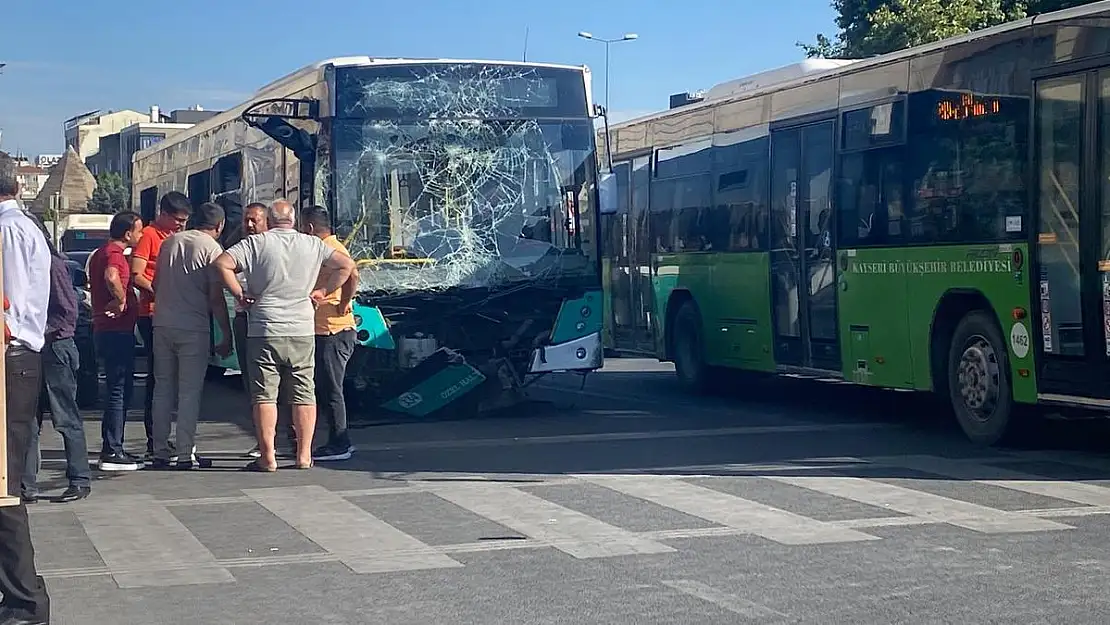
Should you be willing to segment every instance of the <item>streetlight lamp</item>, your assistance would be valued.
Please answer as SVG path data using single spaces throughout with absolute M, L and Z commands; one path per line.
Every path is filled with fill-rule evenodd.
M 577 35 L 584 39 L 599 42 L 605 44 L 605 108 L 608 113 L 609 107 L 609 74 L 610 52 L 610 45 L 614 43 L 625 41 L 630 41 L 638 39 L 637 33 L 625 33 L 622 37 L 613 39 L 605 39 L 596 37 L 591 33 L 584 31 L 580 31 Z

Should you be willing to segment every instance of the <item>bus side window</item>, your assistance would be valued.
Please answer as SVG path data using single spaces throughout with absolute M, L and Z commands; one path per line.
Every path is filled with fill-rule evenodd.
M 139 212 L 144 223 L 150 223 L 154 218 L 156 212 L 158 200 L 158 190 L 157 185 L 141 190 L 139 199 L 140 201 Z
M 717 215 L 713 227 L 722 244 L 715 246 L 718 251 L 737 251 L 760 250 L 767 234 L 768 206 L 767 199 L 768 137 L 762 137 L 757 139 L 715 147 L 714 166 L 715 181 L 713 202 L 723 214 Z
M 1007 228 L 1008 217 L 1024 215 L 1027 202 L 1027 136 L 1029 108 L 1025 98 L 970 94 L 963 97 L 981 103 L 983 114 L 970 116 L 939 115 L 937 111 L 953 100 L 952 94 L 937 90 L 911 94 L 909 134 L 914 149 L 909 157 L 907 178 L 913 182 L 914 194 L 906 208 L 911 225 L 910 238 L 915 242 L 977 243 L 1024 239 L 1025 226 L 1019 219 L 1017 228 Z
M 212 192 L 216 194 L 239 190 L 242 185 L 242 155 L 237 152 L 220 158 L 212 168 Z
M 849 247 L 895 243 L 901 241 L 904 198 L 902 151 L 900 147 L 851 152 L 842 156 L 837 192 L 839 221 L 839 247 Z

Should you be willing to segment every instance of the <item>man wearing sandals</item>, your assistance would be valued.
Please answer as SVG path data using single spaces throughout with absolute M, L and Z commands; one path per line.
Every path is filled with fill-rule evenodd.
M 268 220 L 271 227 L 267 232 L 247 237 L 216 258 L 214 268 L 225 287 L 244 308 L 248 308 L 247 355 L 252 409 L 261 457 L 243 468 L 250 471 L 270 472 L 277 469 L 275 447 L 278 391 L 283 382 L 288 385 L 297 439 L 296 468 L 309 468 L 312 464 L 312 442 L 316 421 L 316 404 L 314 382 L 315 338 L 315 303 L 344 285 L 356 267 L 351 257 L 336 253 L 318 238 L 296 231 L 295 209 L 285 200 L 276 200 L 269 209 Z M 321 269 L 330 270 L 328 283 L 314 291 Z M 247 288 L 245 292 L 236 276 L 237 272 L 243 272 Z
M 236 312 L 233 324 L 234 346 L 245 393 L 250 394 L 249 373 L 247 363 L 246 335 L 248 326 L 246 309 L 237 304 L 235 308 Z M 241 233 L 229 242 L 229 246 L 239 242 L 242 238 L 264 232 L 269 229 L 267 218 L 268 208 L 263 203 L 253 202 L 243 208 Z M 284 388 L 279 392 L 278 403 L 279 422 L 283 423 L 287 431 L 287 441 L 291 455 L 295 456 L 296 444 L 296 436 L 292 421 L 292 409 L 287 400 L 288 391 Z M 260 449 L 257 445 L 245 454 L 253 458 L 261 457 Z M 245 278 L 238 274 L 241 286 L 245 289 Z

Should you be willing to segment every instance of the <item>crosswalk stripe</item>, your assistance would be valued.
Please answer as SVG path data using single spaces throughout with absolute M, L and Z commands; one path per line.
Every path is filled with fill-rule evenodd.
M 563 552 L 580 559 L 630 555 L 673 553 L 675 549 L 660 543 L 639 537 L 632 533 L 577 511 L 569 509 L 513 487 L 495 483 L 470 483 L 427 487 L 429 491 L 441 498 L 460 507 L 536 540 L 546 543 Z
M 852 529 L 836 527 L 814 519 L 666 476 L 618 475 L 605 476 L 581 474 L 580 478 L 591 483 L 725 526 L 742 530 L 780 543 L 793 545 L 865 541 L 879 538 Z
M 1072 529 L 1070 526 L 1045 519 L 1035 518 L 885 483 L 856 477 L 801 477 L 765 476 L 766 479 L 794 485 L 818 492 L 913 516 L 923 517 L 984 533 L 1009 533 Z
M 340 561 L 356 573 L 373 573 L 462 567 L 462 564 L 380 519 L 338 495 L 318 485 L 243 490 L 246 495 L 326 551 L 338 556 Z
M 955 479 L 974 482 L 1056 499 L 1093 506 L 1110 506 L 1110 489 L 1088 483 L 1045 479 L 1038 476 L 994 466 L 933 456 L 906 456 L 900 457 L 883 458 L 876 461 L 882 463 Z
M 234 578 L 227 569 L 217 563 L 215 556 L 165 507 L 148 495 L 114 497 L 110 505 L 87 505 L 75 512 L 87 535 L 120 588 L 132 588 L 234 582 Z M 157 565 L 166 565 L 174 568 L 153 570 Z

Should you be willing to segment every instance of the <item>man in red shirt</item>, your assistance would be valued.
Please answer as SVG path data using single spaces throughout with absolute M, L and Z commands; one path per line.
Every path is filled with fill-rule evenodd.
M 124 252 L 140 239 L 143 224 L 139 214 L 128 211 L 115 214 L 109 228 L 109 241 L 90 256 L 88 273 L 96 350 L 104 366 L 107 390 L 102 420 L 102 446 L 99 465 L 101 471 L 134 471 L 143 467 L 141 459 L 126 452 L 123 447 L 124 427 L 133 389 L 135 346 L 134 334 L 139 305 L 134 295 L 131 269 Z
M 139 291 L 138 315 L 137 322 L 140 335 L 146 352 L 147 360 L 144 406 L 144 422 L 147 440 L 146 451 L 148 459 L 153 459 L 153 434 L 152 405 L 155 383 L 153 372 L 153 332 L 154 300 L 153 284 L 161 245 L 170 236 L 185 229 L 192 212 L 192 207 L 187 195 L 172 190 L 161 197 L 158 214 L 150 225 L 144 227 L 131 255 L 130 267 L 134 285 Z

